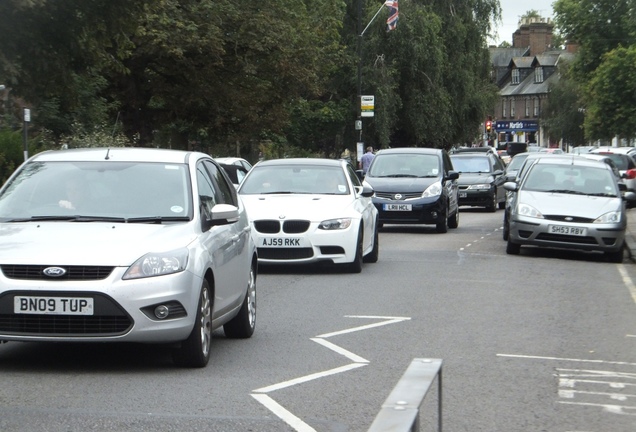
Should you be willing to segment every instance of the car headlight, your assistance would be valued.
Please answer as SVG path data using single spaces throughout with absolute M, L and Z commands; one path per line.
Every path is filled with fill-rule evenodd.
M 179 272 L 184 271 L 187 265 L 188 257 L 188 252 L 186 248 L 162 253 L 148 253 L 137 260 L 124 274 L 123 279 L 126 280 L 166 275 Z
M 326 230 L 339 230 L 346 229 L 351 226 L 352 218 L 340 218 L 338 219 L 326 220 L 321 222 L 318 227 L 319 229 Z
M 491 188 L 491 185 L 489 184 L 473 184 L 475 185 L 471 185 L 466 189 L 479 190 L 487 190 Z
M 423 198 L 440 196 L 442 192 L 442 187 L 441 182 L 436 182 L 432 184 L 423 192 L 421 197 Z
M 613 211 L 606 213 L 601 216 L 595 220 L 594 221 L 593 223 L 620 223 L 621 221 L 621 212 L 619 211 Z
M 543 219 L 544 217 L 538 210 L 531 206 L 526 204 L 520 203 L 517 208 L 517 214 L 521 216 L 531 217 L 535 218 L 539 218 Z

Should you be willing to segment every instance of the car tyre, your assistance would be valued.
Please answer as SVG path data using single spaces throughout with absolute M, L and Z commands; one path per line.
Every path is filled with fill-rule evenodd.
M 459 209 L 456 209 L 455 213 L 451 216 L 448 219 L 448 227 L 453 229 L 458 228 L 459 224 Z
M 188 338 L 182 342 L 180 347 L 174 349 L 172 354 L 174 363 L 181 367 L 201 368 L 207 365 L 210 356 L 211 338 L 212 332 L 211 323 L 212 308 L 210 287 L 208 281 L 204 279 L 200 293 L 195 322 L 192 330 Z
M 504 216 L 503 229 L 503 240 L 507 241 L 509 237 L 510 228 L 507 216 Z
M 254 333 L 256 321 L 256 290 L 257 264 L 254 262 L 251 266 L 246 294 L 240 310 L 237 315 L 223 326 L 225 335 L 229 338 L 237 338 L 241 339 L 250 338 Z
M 496 188 L 493 192 L 491 199 L 489 203 L 486 207 L 486 210 L 490 212 L 496 212 L 498 204 L 497 199 L 497 193 Z
M 361 273 L 362 269 L 363 261 L 363 234 L 362 227 L 359 228 L 358 236 L 356 244 L 356 251 L 354 259 L 351 263 L 347 264 L 347 268 L 349 272 L 354 273 Z
M 519 255 L 521 246 L 520 244 L 513 243 L 509 237 L 508 236 L 506 251 L 507 254 L 515 255 Z
M 378 224 L 376 220 L 376 227 L 375 227 L 373 248 L 371 252 L 365 256 L 364 255 L 363 261 L 366 263 L 375 263 L 378 261 L 379 255 L 379 239 Z
M 498 203 L 498 208 L 501 209 L 505 209 L 506 205 L 506 201 L 505 200 L 503 201 Z
M 624 258 L 624 247 L 622 246 L 618 251 L 612 252 L 605 252 L 605 255 L 608 261 L 614 263 L 622 263 Z
M 448 210 L 446 210 L 446 213 L 440 217 L 440 218 L 436 225 L 436 231 L 439 233 L 447 233 L 449 227 L 447 215 Z

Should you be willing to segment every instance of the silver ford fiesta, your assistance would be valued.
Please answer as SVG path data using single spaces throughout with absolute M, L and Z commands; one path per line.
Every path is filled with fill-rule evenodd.
M 244 207 L 228 177 L 212 158 L 203 153 L 169 150 L 121 148 L 95 148 L 44 152 L 32 157 L 17 170 L 0 190 L 0 341 L 54 341 L 170 343 L 175 363 L 187 367 L 203 367 L 209 362 L 212 331 L 222 325 L 227 337 L 249 338 L 255 329 L 257 256 Z

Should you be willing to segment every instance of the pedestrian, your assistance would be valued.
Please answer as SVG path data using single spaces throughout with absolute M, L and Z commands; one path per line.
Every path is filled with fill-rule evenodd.
M 371 163 L 374 158 L 373 147 L 369 145 L 366 149 L 366 153 L 365 153 L 361 156 L 360 163 L 360 167 L 363 171 L 363 175 L 366 175 L 366 173 Z

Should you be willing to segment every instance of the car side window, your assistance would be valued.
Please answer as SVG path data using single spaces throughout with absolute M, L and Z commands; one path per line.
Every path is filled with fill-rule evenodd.
M 450 156 L 445 152 L 441 154 L 443 155 L 444 176 L 447 176 L 449 171 L 450 171 L 454 170 Z
M 362 185 L 360 180 L 350 165 L 347 165 L 347 173 L 349 176 L 354 187 L 357 186 L 362 186 Z
M 198 195 L 206 217 L 211 219 L 212 213 L 212 209 L 216 204 L 216 193 L 214 184 L 209 174 L 201 162 L 197 166 L 197 181 Z
M 204 161 L 203 163 L 212 180 L 215 187 L 215 201 L 219 204 L 228 204 L 237 206 L 237 199 L 236 190 L 227 177 L 223 170 L 210 161 Z

